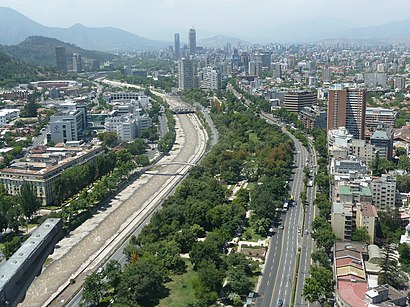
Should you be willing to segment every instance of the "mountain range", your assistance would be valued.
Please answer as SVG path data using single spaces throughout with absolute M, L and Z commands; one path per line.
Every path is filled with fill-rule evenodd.
M 120 50 L 141 50 L 158 49 L 167 46 L 167 43 L 147 39 L 123 30 L 111 27 L 93 28 L 87 27 L 80 24 L 76 24 L 68 28 L 48 27 L 38 23 L 32 20 L 20 13 L 8 7 L 0 7 L 0 44 L 9 45 L 14 45 L 19 43 L 30 36 L 41 36 L 55 38 L 62 41 L 74 44 L 84 49 L 114 52 Z
M 172 45 L 171 38 L 169 42 L 153 40 L 113 27 L 87 27 L 81 24 L 76 24 L 68 28 L 51 27 L 45 26 L 32 20 L 18 12 L 8 7 L 0 7 L 0 44 L 7 45 L 17 45 L 30 36 L 39 36 L 50 37 L 76 45 L 84 49 L 113 52 L 120 51 L 147 50 L 157 50 Z M 239 41 L 243 45 L 248 45 L 257 42 L 261 43 L 280 42 L 313 42 L 321 40 L 338 39 L 352 39 L 356 40 L 396 42 L 410 42 L 410 18 L 405 20 L 393 22 L 377 26 L 361 27 L 343 20 L 324 18 L 315 18 L 317 19 L 286 25 L 278 25 L 258 31 L 250 37 L 244 39 L 219 35 L 204 39 L 199 39 L 197 44 L 206 47 L 223 47 L 228 41 L 235 46 Z

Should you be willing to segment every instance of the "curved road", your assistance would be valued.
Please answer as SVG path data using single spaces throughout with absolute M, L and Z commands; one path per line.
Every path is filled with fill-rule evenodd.
M 52 262 L 33 282 L 27 292 L 25 300 L 21 306 L 48 306 L 59 294 L 57 304 L 64 303 L 77 290 L 71 289 L 66 296 L 60 294 L 63 290 L 71 288 L 79 289 L 86 276 L 98 267 L 103 260 L 108 258 L 121 244 L 120 236 L 125 237 L 131 234 L 135 227 L 131 227 L 130 223 L 137 223 L 151 207 L 157 207 L 161 201 L 175 186 L 175 181 L 180 181 L 189 169 L 189 165 L 173 164 L 161 166 L 155 175 L 153 171 L 143 175 L 115 197 L 105 211 L 113 210 L 110 214 L 98 219 L 99 214 L 104 214 L 104 211 L 98 214 L 78 228 L 74 232 L 80 233 L 86 231 L 87 235 L 71 248 L 60 258 Z M 166 156 L 158 163 L 179 162 L 197 163 L 205 151 L 207 136 L 199 121 L 195 115 L 177 115 L 177 143 L 174 147 L 170 156 Z M 76 284 L 69 285 L 70 278 L 76 278 Z M 59 245 L 65 244 L 62 240 Z

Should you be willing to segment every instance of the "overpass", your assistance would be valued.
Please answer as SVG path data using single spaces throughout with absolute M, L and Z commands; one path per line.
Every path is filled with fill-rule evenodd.
M 176 107 L 171 107 L 171 111 L 172 110 L 174 114 L 182 114 L 195 113 L 195 108 L 188 106 L 174 106 Z

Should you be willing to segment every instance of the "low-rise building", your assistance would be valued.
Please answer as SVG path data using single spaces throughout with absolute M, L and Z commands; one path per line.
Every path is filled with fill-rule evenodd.
M 327 112 L 316 107 L 305 107 L 300 111 L 299 116 L 299 118 L 307 129 L 322 128 L 326 128 L 327 122 Z
M 333 270 L 336 283 L 336 289 L 335 294 L 336 302 L 336 306 L 352 306 L 356 307 L 385 306 L 406 306 L 407 302 L 407 295 L 390 286 L 373 284 L 372 277 L 372 273 L 368 270 L 367 266 L 376 267 L 381 260 L 380 252 L 375 258 L 374 250 L 378 250 L 378 246 L 372 245 L 367 246 L 365 243 L 359 242 L 336 241 L 334 245 L 333 252 L 334 261 L 333 264 Z M 368 259 L 367 263 L 364 259 Z
M 369 243 L 374 243 L 376 224 L 378 216 L 375 207 L 370 204 L 364 203 L 339 202 L 335 202 L 332 207 L 331 222 L 333 231 L 338 238 L 345 240 L 350 241 L 354 232 L 358 228 L 362 228 L 366 229 L 370 237 Z
M 394 126 L 394 122 L 397 116 L 397 112 L 393 110 L 381 108 L 374 108 L 368 107 L 370 108 L 366 108 L 366 112 L 365 123 L 366 128 L 372 130 L 376 128 L 381 124 L 388 128 L 392 128 Z
M 44 148 L 29 156 L 27 162 L 18 162 L 13 164 L 8 168 L 0 170 L 0 181 L 9 195 L 16 195 L 20 193 L 21 187 L 24 183 L 29 183 L 33 185 L 36 195 L 40 200 L 43 206 L 51 204 L 54 199 L 54 183 L 64 170 L 75 165 L 84 163 L 91 160 L 103 152 L 103 148 L 99 146 L 89 148 L 79 147 L 66 147 L 60 148 L 54 147 Z
M 407 306 L 407 298 L 405 294 L 392 287 L 387 284 L 384 284 L 370 290 L 365 293 L 366 297 L 365 299 L 369 306 L 378 306 L 382 307 L 395 306 Z
M 0 112 L 0 127 L 4 126 L 7 122 L 13 119 L 18 118 L 20 114 L 20 110 L 18 109 L 1 109 Z

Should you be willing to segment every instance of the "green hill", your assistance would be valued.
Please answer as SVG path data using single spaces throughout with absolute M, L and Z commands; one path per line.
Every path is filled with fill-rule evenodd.
M 67 64 L 72 63 L 72 53 L 81 53 L 83 61 L 92 60 L 94 59 L 102 62 L 113 59 L 117 56 L 105 52 L 85 50 L 75 45 L 63 42 L 56 39 L 40 36 L 32 36 L 27 38 L 22 42 L 17 45 L 9 46 L 1 46 L 0 49 L 14 58 L 22 60 L 33 65 L 50 66 L 56 66 L 55 46 L 66 46 Z
M 26 63 L 22 61 L 14 59 L 5 53 L 0 50 L 0 87 L 9 87 L 17 85 L 20 83 L 25 83 L 37 80 L 38 76 L 43 74 L 42 69 Z

